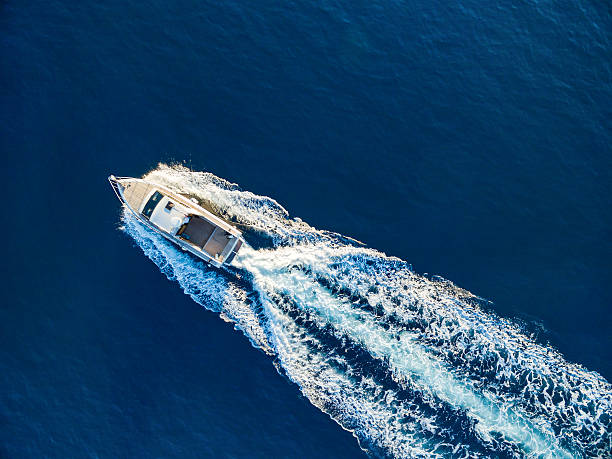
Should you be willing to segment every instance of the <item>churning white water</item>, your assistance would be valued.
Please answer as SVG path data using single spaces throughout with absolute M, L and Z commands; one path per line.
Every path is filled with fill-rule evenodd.
M 293 218 L 272 198 L 258 196 L 209 173 L 193 172 L 179 166 L 160 165 L 145 178 L 202 200 L 243 229 L 248 243 L 243 247 L 230 272 L 217 271 L 181 251 L 124 213 L 124 229 L 168 278 L 175 280 L 195 301 L 235 324 L 256 346 L 268 354 L 311 402 L 357 436 L 363 448 L 375 454 L 402 457 L 488 457 L 492 456 L 571 457 L 584 455 L 605 456 L 611 449 L 612 389 L 600 375 L 565 361 L 558 352 L 535 342 L 511 321 L 481 310 L 479 298 L 443 279 L 430 279 L 414 273 L 407 263 L 354 243 L 350 238 L 317 229 Z

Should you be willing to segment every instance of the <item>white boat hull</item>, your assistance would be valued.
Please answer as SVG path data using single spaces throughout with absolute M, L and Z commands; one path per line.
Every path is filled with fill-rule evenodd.
M 128 177 L 116 177 L 111 175 L 108 179 L 117 196 L 124 206 L 143 224 L 166 239 L 175 244 L 183 250 L 189 252 L 216 267 L 230 264 L 239 249 L 244 242 L 241 232 L 221 219 L 192 201 L 160 185 L 142 180 Z M 184 216 L 186 223 L 182 223 Z

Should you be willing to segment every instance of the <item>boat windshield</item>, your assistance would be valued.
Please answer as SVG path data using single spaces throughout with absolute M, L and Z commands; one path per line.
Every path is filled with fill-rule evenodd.
M 142 211 L 142 213 L 146 218 L 150 218 L 155 208 L 160 201 L 163 196 L 159 191 L 155 191 L 155 192 L 150 198 L 144 207 Z

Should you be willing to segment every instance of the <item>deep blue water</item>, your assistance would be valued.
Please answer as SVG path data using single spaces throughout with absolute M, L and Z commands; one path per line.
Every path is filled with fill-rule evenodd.
M 300 388 L 279 374 L 268 357 L 217 315 L 199 307 L 173 282 L 168 281 L 120 227 L 119 205 L 105 180 L 109 173 L 139 177 L 162 163 L 182 163 L 196 171 L 209 171 L 259 195 L 271 197 L 312 226 L 354 237 L 371 247 L 411 263 L 417 273 L 437 274 L 492 302 L 484 308 L 519 323 L 542 345 L 549 343 L 567 359 L 612 380 L 612 146 L 612 11 L 605 1 L 567 1 L 429 2 L 425 1 L 213 2 L 192 0 L 79 2 L 55 1 L 0 2 L 0 150 L 3 162 L 2 223 L 5 237 L 0 310 L 0 457 L 359 457 L 358 441 L 300 394 Z

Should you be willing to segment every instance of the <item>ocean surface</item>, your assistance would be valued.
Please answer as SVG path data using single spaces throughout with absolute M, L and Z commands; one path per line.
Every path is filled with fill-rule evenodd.
M 0 1 L 0 150 L 2 161 L 2 226 L 4 234 L 0 312 L 0 458 L 233 457 L 610 457 L 612 448 L 612 60 L 612 9 L 607 1 L 347 1 L 259 2 L 190 0 Z M 110 174 L 143 177 L 213 202 L 221 215 L 241 226 L 248 242 L 230 270 L 215 270 L 174 248 L 124 213 L 105 178 Z

